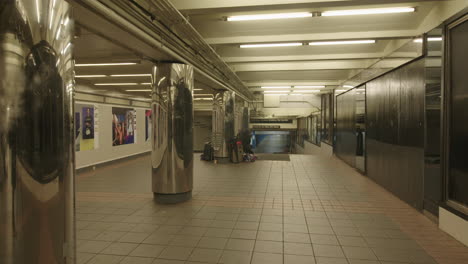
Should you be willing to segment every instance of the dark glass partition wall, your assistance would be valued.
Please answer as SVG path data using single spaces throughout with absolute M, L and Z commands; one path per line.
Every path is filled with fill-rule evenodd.
M 442 61 L 442 25 L 432 30 L 425 36 L 427 52 L 425 59 L 425 94 L 425 154 L 424 177 L 424 209 L 437 217 L 439 209 L 439 204 L 442 199 L 441 192 L 442 180 L 440 166 L 440 139 L 441 135 L 440 131 L 441 127 L 440 117 L 441 113 L 441 78 L 442 71 L 441 67 Z
M 356 132 L 356 89 L 352 89 L 336 97 L 336 137 L 335 154 L 351 166 L 355 167 L 356 161 L 356 151 L 357 147 Z
M 447 205 L 462 213 L 466 216 L 468 213 L 468 166 L 467 158 L 468 144 L 468 77 L 466 65 L 468 60 L 468 14 L 447 26 L 446 32 L 447 44 L 445 78 L 446 76 L 446 89 L 444 105 L 446 116 L 444 116 L 445 146 L 444 164 L 447 190 L 446 193 Z
M 333 130 L 333 97 L 334 99 L 333 93 L 329 93 L 331 94 L 323 94 L 321 98 L 321 110 L 322 108 L 321 115 L 321 141 L 331 145 L 332 144 Z

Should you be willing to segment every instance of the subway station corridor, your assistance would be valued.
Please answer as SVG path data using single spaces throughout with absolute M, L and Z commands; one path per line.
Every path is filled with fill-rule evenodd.
M 0 264 L 404 264 L 468 264 L 468 0 L 0 0 Z
M 161 205 L 154 202 L 151 191 L 149 156 L 144 156 L 120 163 L 80 173 L 77 178 L 77 209 L 76 213 L 78 264 L 150 264 L 202 263 L 303 264 L 309 263 L 326 264 L 457 264 L 468 263 L 468 251 L 466 247 L 442 231 L 426 217 L 338 159 L 311 155 L 291 155 L 291 161 L 259 161 L 248 164 L 217 164 L 202 162 L 195 156 L 193 200 L 175 205 Z

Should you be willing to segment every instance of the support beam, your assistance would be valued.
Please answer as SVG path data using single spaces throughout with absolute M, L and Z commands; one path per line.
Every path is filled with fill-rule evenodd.
M 205 38 L 206 42 L 211 45 L 220 44 L 229 44 L 252 43 L 282 42 L 309 41 L 334 40 L 340 40 L 355 39 L 358 37 L 359 39 L 390 38 L 406 38 L 418 35 L 418 30 L 384 30 L 382 31 L 369 31 L 347 32 L 316 33 L 306 34 L 280 34 L 270 35 L 248 36 L 239 36 L 219 37 Z
M 351 2 L 351 0 L 254 0 L 256 1 L 248 0 L 225 0 L 221 1 L 211 0 L 170 0 L 178 10 L 185 10 L 208 9 L 224 8 L 243 7 L 261 6 L 270 5 L 300 4 L 322 3 L 333 2 Z
M 302 63 L 294 62 L 273 62 L 251 63 L 241 63 L 232 65 L 232 69 L 237 72 L 254 71 L 281 71 L 310 70 L 324 70 L 347 69 L 363 69 L 368 67 L 378 61 L 377 59 L 366 59 L 364 60 L 356 60 L 316 61 L 300 62 Z

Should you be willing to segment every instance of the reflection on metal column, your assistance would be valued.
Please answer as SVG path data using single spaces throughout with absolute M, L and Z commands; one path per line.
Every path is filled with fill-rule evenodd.
M 63 0 L 1 0 L 0 5 L 0 264 L 56 264 L 75 263 L 74 244 L 74 167 L 73 120 L 73 94 L 74 90 L 72 48 L 71 42 L 73 38 L 69 5 Z
M 235 92 L 227 91 L 221 91 L 216 94 L 214 98 L 213 111 L 213 125 L 213 147 L 215 151 L 215 157 L 220 158 L 228 158 L 228 143 L 235 135 Z
M 152 156 L 152 187 L 156 201 L 164 203 L 176 203 L 190 199 L 193 186 L 193 80 L 193 68 L 189 65 L 174 63 L 158 63 L 153 69 L 153 86 L 152 101 L 153 125 Z

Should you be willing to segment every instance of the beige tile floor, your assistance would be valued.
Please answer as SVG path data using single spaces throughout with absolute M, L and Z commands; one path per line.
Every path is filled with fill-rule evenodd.
M 278 263 L 291 264 L 313 263 L 322 264 L 461 264 L 468 263 L 468 249 L 445 233 L 419 212 L 415 210 L 337 159 L 306 155 L 291 155 L 291 161 L 259 161 L 247 164 L 214 164 L 199 161 L 196 154 L 193 198 L 190 202 L 174 205 L 159 205 L 152 200 L 149 157 L 145 156 L 105 167 L 92 172 L 79 173 L 77 183 L 77 255 L 79 264 L 164 264 L 191 263 L 274 264 Z

